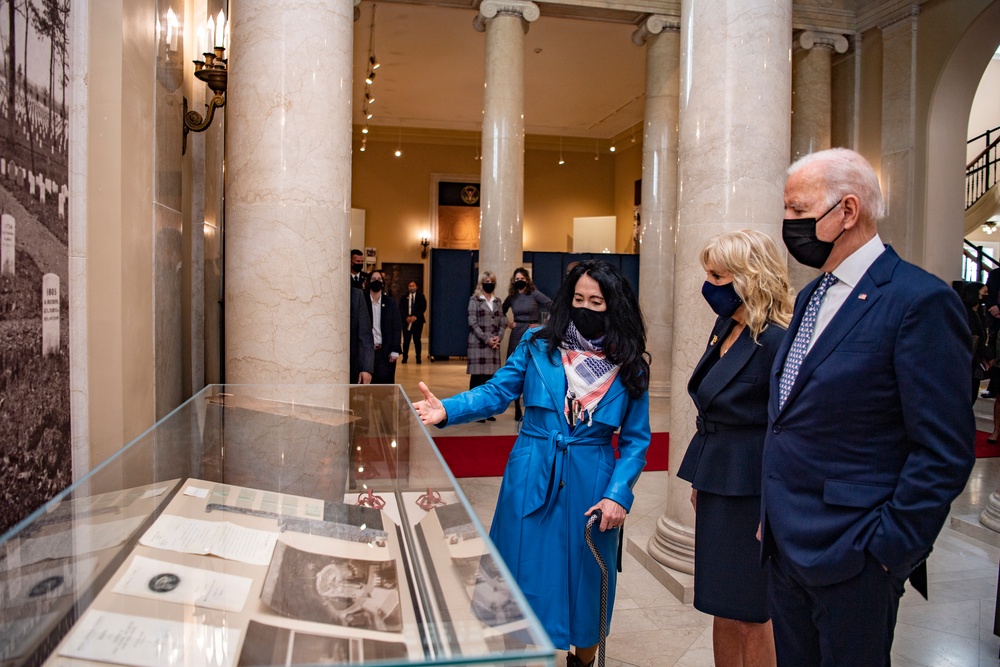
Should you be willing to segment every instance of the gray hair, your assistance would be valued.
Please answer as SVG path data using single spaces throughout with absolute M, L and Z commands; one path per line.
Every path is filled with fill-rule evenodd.
M 873 223 L 877 223 L 885 217 L 885 205 L 877 174 L 869 162 L 857 152 L 844 148 L 834 148 L 809 154 L 799 159 L 789 167 L 787 174 L 791 175 L 810 165 L 821 165 L 826 188 L 827 206 L 831 207 L 845 196 L 851 194 L 857 196 L 861 204 L 862 210 Z

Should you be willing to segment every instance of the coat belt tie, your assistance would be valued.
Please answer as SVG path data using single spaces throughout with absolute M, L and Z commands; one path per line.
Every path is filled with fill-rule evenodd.
M 594 435 L 572 435 L 557 429 L 545 430 L 536 424 L 526 421 L 522 425 L 521 436 L 532 439 L 527 475 L 523 516 L 527 516 L 541 510 L 543 519 L 552 508 L 559 486 L 563 480 L 567 450 L 571 446 L 610 444 L 610 438 Z

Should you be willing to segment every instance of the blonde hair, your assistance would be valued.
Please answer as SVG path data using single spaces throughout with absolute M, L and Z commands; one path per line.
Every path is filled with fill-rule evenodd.
M 482 289 L 483 281 L 488 278 L 495 285 L 497 284 L 496 275 L 491 271 L 483 271 L 480 275 L 473 296 L 487 298 L 487 296 Z M 496 296 L 495 292 L 496 288 L 494 286 L 494 294 L 490 295 L 490 297 Z
M 787 268 L 774 241 L 762 232 L 747 229 L 721 234 L 710 239 L 701 252 L 701 264 L 707 269 L 709 263 L 717 270 L 732 274 L 734 287 L 744 304 L 747 325 L 755 342 L 770 321 L 787 328 L 794 308 L 794 294 L 791 288 Z

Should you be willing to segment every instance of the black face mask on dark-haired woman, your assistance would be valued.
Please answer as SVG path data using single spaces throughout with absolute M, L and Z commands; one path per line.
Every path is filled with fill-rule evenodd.
M 606 313 L 603 311 L 598 311 L 584 307 L 572 307 L 571 318 L 577 329 L 584 338 L 589 340 L 593 340 L 603 336 L 606 330 Z

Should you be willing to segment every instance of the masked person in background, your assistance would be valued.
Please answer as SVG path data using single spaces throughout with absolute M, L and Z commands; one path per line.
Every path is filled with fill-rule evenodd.
M 553 301 L 548 322 L 542 328 L 530 330 L 502 368 L 485 384 L 442 401 L 420 382 L 425 399 L 413 405 L 424 424 L 442 425 L 468 422 L 503 412 L 515 397 L 524 394 L 524 420 L 506 467 L 490 536 L 556 648 L 577 647 L 567 658 L 569 667 L 592 665 L 600 635 L 600 569 L 585 541 L 586 518 L 599 508 L 602 512 L 600 532 L 594 531 L 595 542 L 609 568 L 608 623 L 614 604 L 617 552 L 626 515 L 633 502 L 632 489 L 643 467 L 650 438 L 648 395 L 649 362 L 645 349 L 645 326 L 634 291 L 619 270 L 602 260 L 580 262 L 571 272 Z M 617 460 L 611 438 L 619 428 Z

